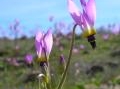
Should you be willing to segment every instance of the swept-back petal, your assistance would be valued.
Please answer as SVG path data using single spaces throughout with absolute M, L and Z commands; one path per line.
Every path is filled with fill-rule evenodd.
M 42 34 L 39 30 L 36 34 L 35 39 L 36 41 L 40 42 L 43 37 L 43 32 Z
M 87 3 L 86 8 L 85 6 L 85 11 L 87 15 L 88 18 L 87 18 L 89 22 L 89 24 L 93 26 L 96 19 L 96 11 L 95 0 L 89 0 Z
M 83 28 L 84 32 L 83 30 L 83 36 L 86 37 L 96 34 L 95 28 L 94 30 L 92 26 L 91 28 L 91 26 L 88 22 L 86 18 L 86 16 L 85 18 L 83 14 L 83 26 L 84 30 Z
M 43 34 L 41 32 L 37 32 L 37 33 L 35 37 L 35 46 L 37 54 L 40 58 L 41 55 L 42 48 L 42 44 Z
M 81 15 L 82 21 L 82 25 L 80 25 L 84 27 L 82 27 L 83 29 L 81 30 L 86 30 L 90 29 L 90 26 L 84 15 L 84 14 Z
M 81 4 L 81 5 L 86 6 L 86 1 L 84 0 L 80 0 Z
M 46 54 L 48 57 L 52 49 L 53 43 L 53 38 L 52 34 L 50 30 L 48 30 L 44 37 L 44 45 L 46 53 Z
M 79 9 L 78 8 L 73 1 L 74 0 L 68 0 L 68 8 L 69 12 L 74 20 L 79 26 L 81 23 L 80 14 L 81 16 Z

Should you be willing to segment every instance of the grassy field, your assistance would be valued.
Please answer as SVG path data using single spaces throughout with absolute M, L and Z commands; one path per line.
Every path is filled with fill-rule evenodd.
M 108 39 L 103 39 L 103 34 L 97 34 L 96 37 L 97 49 L 93 50 L 87 40 L 81 36 L 76 36 L 75 39 L 75 43 L 73 51 L 72 59 L 67 76 L 66 81 L 63 87 L 63 89 L 120 89 L 119 85 L 120 83 L 120 35 L 116 35 L 110 34 Z M 4 38 L 5 39 L 0 39 L 0 89 L 38 89 L 38 82 L 37 75 L 39 71 L 39 65 L 34 61 L 33 60 L 33 65 L 29 66 L 24 62 L 24 59 L 25 55 L 29 53 L 33 55 L 35 60 L 37 55 L 35 50 L 34 43 L 34 38 L 28 38 L 30 39 L 22 38 L 17 40 L 17 43 L 19 47 L 18 49 L 15 49 L 15 43 L 13 40 L 9 40 Z M 54 40 L 54 44 L 50 57 L 50 65 L 52 80 L 52 86 L 55 87 L 58 83 L 58 82 L 61 77 L 61 73 L 62 71 L 61 66 L 59 62 L 60 58 L 60 55 L 63 54 L 65 58 L 66 62 L 67 61 L 70 45 L 70 40 L 69 38 L 64 36 L 59 36 L 61 37 L 55 37 Z M 15 63 L 13 64 L 8 60 L 15 60 L 18 64 L 15 65 Z M 82 45 L 84 48 L 79 47 Z

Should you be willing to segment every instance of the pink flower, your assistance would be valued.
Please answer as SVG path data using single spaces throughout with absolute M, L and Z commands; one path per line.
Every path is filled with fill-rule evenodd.
M 102 36 L 103 40 L 108 40 L 109 38 L 109 34 L 103 34 Z
M 119 35 L 120 33 L 120 25 L 117 25 L 117 24 L 113 27 L 112 32 L 114 35 Z
M 81 44 L 80 46 L 79 46 L 81 50 L 85 49 L 85 46 Z
M 36 60 L 40 62 L 43 61 L 47 61 L 45 60 L 49 59 L 49 56 L 52 49 L 53 43 L 53 39 L 52 34 L 50 30 L 48 30 L 46 34 L 44 34 L 41 32 L 37 32 L 35 39 L 35 43 L 36 51 L 38 56 L 38 60 Z M 46 58 L 47 56 L 47 59 Z
M 93 48 L 97 47 L 96 46 L 95 41 L 95 37 L 93 36 L 97 33 L 96 32 L 94 28 L 94 23 L 96 19 L 96 10 L 95 1 L 93 0 L 88 0 L 88 2 L 85 2 L 85 0 L 80 0 L 81 4 L 83 9 L 82 12 L 81 12 L 74 2 L 72 1 L 74 0 L 68 0 L 68 8 L 69 12 L 71 15 L 73 19 L 76 23 L 77 24 L 80 26 L 83 32 L 83 36 L 88 38 L 88 43 L 89 41 Z
M 7 57 L 6 62 L 13 66 L 17 67 L 20 66 L 20 62 L 19 64 L 16 58 L 8 58 Z
M 73 1 L 74 0 L 68 0 L 68 8 L 70 13 L 72 17 L 76 23 L 77 24 L 80 26 L 84 33 L 84 35 L 85 37 L 95 34 L 95 30 L 93 29 L 94 23 L 96 19 L 96 12 L 95 1 L 94 0 L 90 0 L 86 3 L 84 0 L 80 0 L 82 5 L 83 11 L 83 13 L 81 13 L 79 9 L 75 4 Z
M 33 56 L 31 54 L 27 54 L 25 57 L 25 62 L 28 64 L 32 64 L 33 60 Z
M 76 47 L 74 47 L 72 51 L 74 54 L 78 54 L 79 52 L 78 48 Z

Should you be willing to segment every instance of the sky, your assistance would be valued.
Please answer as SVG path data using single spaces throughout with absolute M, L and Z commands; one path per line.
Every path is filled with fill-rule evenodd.
M 25 32 L 27 34 L 29 34 L 28 30 L 29 31 L 38 27 L 39 27 L 43 30 L 46 31 L 49 27 L 53 26 L 54 22 L 53 23 L 49 22 L 49 16 L 54 16 L 55 22 L 63 21 L 68 24 L 73 22 L 72 18 L 71 17 L 68 12 L 67 4 L 67 0 L 0 0 L 0 31 L 1 29 L 5 31 L 5 32 L 9 32 L 9 25 L 16 19 L 18 19 L 19 20 L 21 25 L 24 30 L 22 31 Z M 99 27 L 105 25 L 116 23 L 119 24 L 120 22 L 120 0 L 95 0 L 96 2 L 97 14 L 97 18 L 95 23 L 95 27 Z M 78 4 L 76 5 L 80 6 L 79 0 L 73 0 Z

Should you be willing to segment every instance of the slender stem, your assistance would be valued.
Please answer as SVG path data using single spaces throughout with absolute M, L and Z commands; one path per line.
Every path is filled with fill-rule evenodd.
M 61 89 L 64 83 L 67 73 L 70 63 L 72 54 L 72 52 L 74 44 L 75 31 L 75 29 L 77 25 L 76 23 L 73 28 L 72 38 L 70 52 L 69 50 L 69 55 L 68 59 L 65 70 L 64 71 L 60 82 L 57 87 L 57 89 Z
M 37 89 L 40 89 L 41 85 L 40 83 L 40 79 L 38 79 L 39 83 L 39 88 Z
M 47 79 L 46 85 L 47 87 L 47 89 L 51 89 L 51 82 L 50 71 L 49 66 L 50 68 L 49 63 L 49 61 L 47 56 L 45 48 L 44 49 L 45 58 L 47 62 L 47 63 L 44 67 L 45 71 L 45 75 Z

